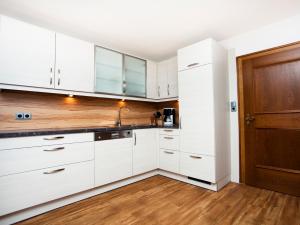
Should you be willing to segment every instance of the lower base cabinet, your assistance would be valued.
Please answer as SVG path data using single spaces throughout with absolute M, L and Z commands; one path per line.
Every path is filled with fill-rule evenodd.
M 94 161 L 86 161 L 67 165 L 38 170 L 6 176 L 0 177 L 0 216 L 16 211 L 53 200 L 80 192 L 94 187 Z
M 179 173 L 179 155 L 178 151 L 168 150 L 164 149 L 160 149 L 159 156 L 159 167 L 160 169 L 175 173 Z
M 114 182 L 132 176 L 132 157 L 133 145 L 132 138 L 124 138 L 122 139 L 109 140 L 99 141 L 95 142 L 95 186 L 99 186 Z
M 180 152 L 180 174 L 198 179 L 214 183 L 216 182 L 215 167 L 215 158 L 212 156 L 207 156 L 195 154 Z

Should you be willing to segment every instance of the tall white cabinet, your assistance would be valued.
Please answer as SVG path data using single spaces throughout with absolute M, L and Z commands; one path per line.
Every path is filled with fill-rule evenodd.
M 229 120 L 227 66 L 227 53 L 217 42 L 212 39 L 207 39 L 200 42 L 182 49 L 178 50 L 178 66 L 179 102 L 180 124 L 180 173 L 183 175 L 217 184 L 219 182 L 225 182 L 229 176 Z

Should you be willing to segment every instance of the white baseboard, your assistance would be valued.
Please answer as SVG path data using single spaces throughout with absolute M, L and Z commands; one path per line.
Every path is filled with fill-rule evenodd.
M 69 196 L 56 200 L 49 202 L 33 207 L 16 212 L 11 214 L 0 217 L 0 225 L 5 225 L 15 223 L 29 218 L 49 211 L 72 203 L 91 197 L 96 195 L 116 189 L 127 185 L 156 175 L 160 175 L 164 176 L 187 183 L 194 185 L 211 190 L 216 191 L 220 190 L 223 187 L 230 182 L 230 176 L 226 177 L 218 182 L 217 184 L 208 184 L 196 181 L 189 179 L 185 176 L 173 173 L 158 169 L 139 175 L 110 184 L 96 188 L 83 192 Z

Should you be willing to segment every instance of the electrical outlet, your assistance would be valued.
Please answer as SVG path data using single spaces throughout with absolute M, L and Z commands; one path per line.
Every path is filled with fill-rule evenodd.
M 24 120 L 31 120 L 32 118 L 32 117 L 31 113 L 24 113 Z
M 24 118 L 24 113 L 22 112 L 17 112 L 15 116 L 16 120 L 23 120 Z

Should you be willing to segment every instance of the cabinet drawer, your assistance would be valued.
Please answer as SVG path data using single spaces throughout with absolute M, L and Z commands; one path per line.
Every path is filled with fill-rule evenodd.
M 162 135 L 160 135 L 160 148 L 167 149 L 175 150 L 179 150 L 179 136 Z
M 163 135 L 179 135 L 179 129 L 167 128 L 162 128 L 164 129 L 159 129 L 159 133 Z
M 215 158 L 210 156 L 196 155 L 195 154 L 183 153 L 181 151 L 180 156 L 180 173 L 183 175 L 207 181 L 214 183 L 216 182 L 215 175 Z
M 89 189 L 94 187 L 94 161 L 85 162 L 56 167 L 40 170 L 12 175 L 0 177 L 0 216 L 16 211 L 53 200 L 76 193 Z
M 212 48 L 213 40 L 211 39 L 207 39 L 205 40 L 186 47 L 178 50 L 178 71 L 180 71 L 184 70 L 203 65 L 207 64 L 212 63 Z
M 173 151 L 169 150 L 160 149 L 159 160 L 159 167 L 160 169 L 175 173 L 179 173 L 179 155 L 177 151 Z
M 84 161 L 93 160 L 94 158 L 94 142 L 85 142 L 83 143 L 79 143 L 47 146 L 27 148 L 13 149 L 0 151 L 0 176 L 34 170 L 51 167 Z
M 94 133 L 80 133 L 78 134 L 62 134 L 54 135 L 36 136 L 24 137 L 12 138 L 8 138 L 0 139 L 0 150 L 11 149 L 20 148 L 33 147 L 38 146 L 53 145 L 70 143 L 74 143 L 85 142 L 94 141 Z

